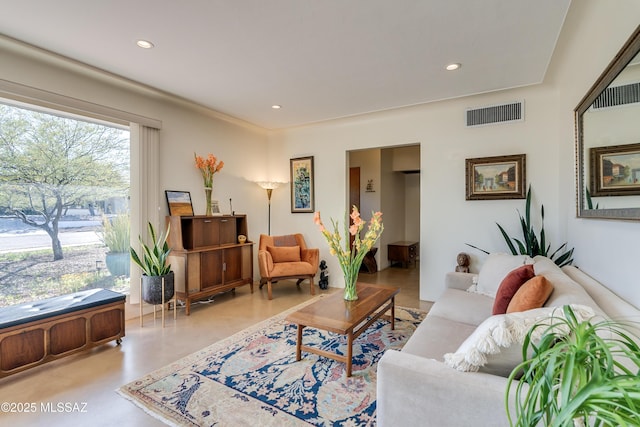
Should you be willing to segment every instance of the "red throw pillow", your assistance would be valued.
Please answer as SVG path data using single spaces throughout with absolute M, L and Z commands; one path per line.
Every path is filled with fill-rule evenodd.
M 492 312 L 493 315 L 500 314 L 505 314 L 511 300 L 521 286 L 527 281 L 535 276 L 533 264 L 527 264 L 511 271 L 502 281 L 497 291 Z

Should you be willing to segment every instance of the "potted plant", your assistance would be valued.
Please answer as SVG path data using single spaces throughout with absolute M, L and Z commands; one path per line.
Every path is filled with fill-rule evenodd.
M 106 265 L 108 270 L 112 276 L 121 276 L 130 277 L 130 260 L 129 251 L 130 245 L 129 216 L 126 214 L 121 214 L 111 219 L 105 216 L 103 218 L 103 231 L 101 237 L 102 242 L 107 246 L 108 250 L 106 254 Z
M 162 284 L 164 278 L 164 301 L 166 302 L 172 298 L 174 294 L 174 274 L 171 270 L 171 265 L 167 263 L 167 258 L 171 250 L 168 245 L 167 240 L 170 228 L 168 225 L 166 232 L 162 235 L 157 235 L 151 223 L 149 221 L 148 226 L 149 235 L 152 241 L 152 245 L 148 246 L 143 242 L 141 237 L 139 236 L 141 248 L 141 258 L 132 246 L 130 250 L 131 259 L 143 270 L 142 283 L 142 300 L 150 304 L 160 304 L 163 302 L 162 293 Z
M 638 426 L 640 410 L 640 351 L 636 336 L 626 329 L 624 323 L 610 320 L 595 321 L 591 320 L 578 321 L 574 312 L 570 306 L 563 306 L 564 317 L 554 317 L 549 323 L 536 325 L 528 332 L 523 345 L 523 362 L 515 368 L 509 378 L 507 388 L 507 415 L 512 426 L 527 427 L 540 425 L 551 426 Z M 509 391 L 515 386 L 515 415 L 509 409 Z M 518 382 L 516 378 L 523 373 L 522 377 Z M 532 339 L 541 333 L 540 339 Z
M 544 205 L 541 205 L 541 228 L 538 236 L 531 220 L 531 186 L 529 186 L 526 196 L 525 211 L 525 216 L 519 215 L 522 234 L 522 240 L 509 236 L 505 230 L 501 225 L 496 223 L 508 247 L 513 255 L 528 255 L 532 257 L 539 255 L 545 256 L 552 260 L 560 267 L 572 264 L 573 260 L 573 248 L 568 250 L 566 242 L 556 249 L 555 251 L 551 252 L 551 245 L 547 242 L 544 227 Z M 488 254 L 489 252 L 476 246 L 467 243 L 468 246 Z

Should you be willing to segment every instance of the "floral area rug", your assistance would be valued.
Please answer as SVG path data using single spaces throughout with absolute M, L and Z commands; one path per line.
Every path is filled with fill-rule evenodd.
M 301 362 L 295 360 L 297 326 L 284 320 L 288 313 L 300 308 L 298 306 L 238 333 L 121 387 L 117 392 L 153 416 L 170 425 L 191 426 L 374 426 L 376 422 L 376 366 L 385 349 L 401 349 L 426 314 L 419 310 L 396 307 L 395 330 L 391 331 L 388 320 L 378 319 L 353 342 L 353 377 L 345 377 L 345 364 L 313 354 L 303 352 Z M 304 329 L 303 343 L 343 354 L 346 350 L 346 337 L 308 327 Z

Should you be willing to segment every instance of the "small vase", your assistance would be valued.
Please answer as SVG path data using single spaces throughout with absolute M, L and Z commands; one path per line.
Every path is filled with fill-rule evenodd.
M 359 266 L 354 266 L 350 272 L 346 273 L 344 277 L 345 279 L 344 300 L 349 301 L 354 301 L 358 299 L 356 287 L 357 279 L 358 278 Z
M 205 187 L 206 207 L 206 211 L 205 215 L 208 216 L 212 216 L 212 208 L 211 204 L 212 188 L 210 187 Z

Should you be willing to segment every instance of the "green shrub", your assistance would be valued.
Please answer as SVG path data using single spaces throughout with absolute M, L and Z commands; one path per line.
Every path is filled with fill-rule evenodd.
M 111 219 L 103 216 L 103 232 L 101 238 L 104 244 L 108 247 L 110 252 L 116 253 L 125 252 L 129 252 L 130 244 L 130 224 L 129 215 L 125 214 L 121 214 Z

